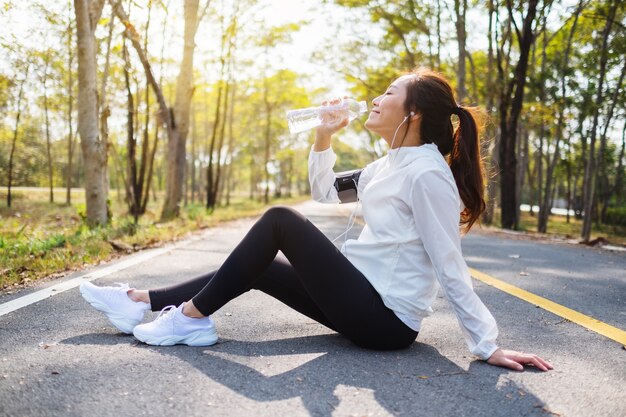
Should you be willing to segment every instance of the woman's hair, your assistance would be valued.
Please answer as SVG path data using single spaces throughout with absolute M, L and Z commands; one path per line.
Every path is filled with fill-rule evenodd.
M 461 214 L 461 223 L 464 227 L 464 231 L 468 232 L 472 226 L 479 218 L 486 207 L 484 197 L 484 171 L 480 151 L 480 142 L 476 116 L 478 109 L 462 106 L 456 103 L 451 86 L 443 76 L 428 69 L 419 68 L 411 73 L 412 77 L 407 84 L 406 99 L 404 105 L 406 114 L 413 112 L 421 114 L 420 138 L 422 143 L 435 143 L 443 156 L 449 155 L 448 163 L 453 174 L 462 200 L 466 208 Z M 454 129 L 451 118 L 452 115 L 457 115 L 459 120 L 458 126 Z

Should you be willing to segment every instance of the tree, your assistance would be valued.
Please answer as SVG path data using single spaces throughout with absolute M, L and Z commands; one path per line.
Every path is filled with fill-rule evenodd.
M 185 31 L 183 56 L 177 83 L 176 102 L 173 112 L 167 105 L 161 87 L 155 79 L 147 53 L 141 45 L 139 34 L 128 18 L 119 1 L 110 0 L 115 14 L 125 26 L 124 36 L 130 40 L 144 68 L 148 80 L 157 98 L 160 109 L 160 116 L 167 129 L 168 141 L 166 186 L 166 198 L 161 215 L 162 219 L 166 219 L 178 216 L 182 194 L 185 170 L 185 145 L 189 122 L 189 109 L 193 92 L 193 54 L 195 47 L 195 35 L 201 18 L 205 13 L 210 3 L 208 1 L 202 13 L 198 15 L 198 0 L 185 0 Z M 180 121 L 177 117 L 181 117 Z
M 465 23 L 467 7 L 467 0 L 455 0 L 454 3 L 455 13 L 456 19 L 455 24 L 457 36 L 457 42 L 459 53 L 457 67 L 457 98 L 459 102 L 463 101 L 467 95 L 466 84 L 466 38 L 467 36 Z
M 516 148 L 517 144 L 518 122 L 524 98 L 524 90 L 526 85 L 529 53 L 534 40 L 533 25 L 537 10 L 538 0 L 529 0 L 526 13 L 523 19 L 523 25 L 520 31 L 515 19 L 512 1 L 507 1 L 507 7 L 509 23 L 515 30 L 515 37 L 519 51 L 518 60 L 513 71 L 513 77 L 506 79 L 504 67 L 504 50 L 507 39 L 513 43 L 512 29 L 508 29 L 497 52 L 499 81 L 504 87 L 500 95 L 499 108 L 499 118 L 500 132 L 499 149 L 500 181 L 501 215 L 502 227 L 508 229 L 517 229 L 519 220 L 517 213 L 519 205 L 516 193 L 517 171 Z
M 81 147 L 85 164 L 88 168 L 85 172 L 86 221 L 91 226 L 106 225 L 108 220 L 106 172 L 106 145 L 101 141 L 99 134 L 96 58 L 95 29 L 103 8 L 104 0 L 74 0 L 76 19 L 77 54 L 78 66 L 78 129 L 81 140 Z
M 12 198 L 11 190 L 13 178 L 13 163 L 17 142 L 21 116 L 22 112 L 22 103 L 24 95 L 24 87 L 27 80 L 30 67 L 30 63 L 28 61 L 19 63 L 22 64 L 17 66 L 23 68 L 23 77 L 19 84 L 19 89 L 16 108 L 15 122 L 12 139 L 8 167 L 8 175 L 7 198 L 7 206 L 11 208 Z
M 589 153 L 585 169 L 584 184 L 584 212 L 583 225 L 581 233 L 581 238 L 585 241 L 589 241 L 591 233 L 591 228 L 594 205 L 596 178 L 597 173 L 595 169 L 596 164 L 595 153 L 595 146 L 600 113 L 604 98 L 604 86 L 607 68 L 608 52 L 608 42 L 614 21 L 617 9 L 620 5 L 620 1 L 613 1 L 608 11 L 604 28 L 601 34 L 600 47 L 600 65 L 596 90 L 595 108 L 592 125 L 590 133 Z

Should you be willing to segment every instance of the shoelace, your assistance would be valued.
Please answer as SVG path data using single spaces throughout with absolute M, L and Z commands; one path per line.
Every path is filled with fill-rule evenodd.
M 175 311 L 177 307 L 174 305 L 168 305 L 161 310 L 155 320 L 155 322 L 162 320 L 171 320 L 173 317 L 173 311 Z

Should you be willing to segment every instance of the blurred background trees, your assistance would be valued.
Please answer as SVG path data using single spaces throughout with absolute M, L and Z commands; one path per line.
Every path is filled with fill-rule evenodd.
M 65 2 L 2 2 L 0 7 L 2 64 L 0 68 L 0 180 L 9 206 L 12 186 L 48 187 L 53 202 L 53 186 L 67 189 L 65 204 L 71 204 L 70 187 L 85 187 L 89 224 L 107 224 L 109 190 L 119 190 L 135 220 L 144 213 L 149 198 L 163 198 L 162 218 L 176 217 L 182 205 L 201 202 L 208 210 L 228 204 L 235 194 L 269 203 L 275 197 L 309 193 L 306 166 L 312 133 L 288 134 L 284 111 L 318 103 L 328 96 L 348 94 L 371 102 L 396 76 L 423 65 L 444 73 L 454 84 L 459 102 L 487 109 L 484 146 L 485 162 L 489 169 L 488 208 L 483 221 L 518 230 L 521 207 L 537 216 L 537 231 L 546 232 L 553 208 L 583 219 L 580 237 L 589 241 L 592 224 L 626 224 L 625 138 L 626 134 L 626 7 L 623 1 L 563 0 L 559 1 L 437 0 L 334 0 L 301 2 L 309 11 L 293 18 L 269 19 L 263 16 L 286 14 L 278 0 L 132 0 L 76 0 Z M 338 171 L 364 165 L 387 150 L 379 139 L 363 129 L 363 120 L 356 120 L 334 146 L 339 156 Z M 299 61 L 290 62 L 301 38 L 314 25 L 317 46 Z M 15 32 L 20 19 L 28 25 L 25 37 Z

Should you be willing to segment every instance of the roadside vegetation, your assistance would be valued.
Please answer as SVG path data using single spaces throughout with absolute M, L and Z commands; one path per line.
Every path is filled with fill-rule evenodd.
M 217 206 L 213 212 L 206 210 L 201 202 L 189 203 L 181 208 L 181 216 L 166 222 L 159 221 L 159 209 L 162 205 L 162 196 L 149 202 L 147 210 L 136 225 L 125 203 L 118 201 L 115 190 L 110 193 L 114 198 L 111 202 L 112 221 L 107 227 L 89 228 L 84 221 L 84 191 L 73 190 L 72 201 L 77 202 L 70 206 L 48 202 L 48 189 L 20 189 L 14 193 L 14 203 L 12 207 L 0 206 L 0 290 L 9 291 L 13 288 L 47 276 L 60 276 L 70 271 L 107 261 L 117 256 L 156 246 L 185 237 L 192 232 L 212 227 L 222 222 L 261 214 L 268 207 L 262 202 L 242 196 L 232 198 L 229 206 Z M 287 204 L 304 201 L 307 197 L 273 199 L 272 204 Z M 66 191 L 58 189 L 59 193 Z

